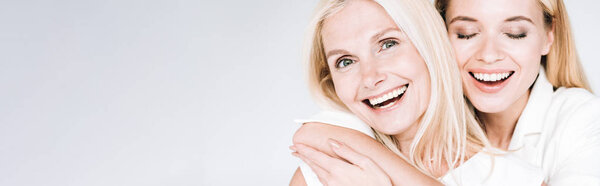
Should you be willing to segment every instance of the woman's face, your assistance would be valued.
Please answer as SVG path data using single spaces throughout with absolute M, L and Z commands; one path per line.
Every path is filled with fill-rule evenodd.
M 327 61 L 335 87 L 337 95 L 350 110 L 373 128 L 386 134 L 395 135 L 416 129 L 416 123 L 427 107 L 429 101 L 430 89 L 429 73 L 424 61 L 409 39 L 398 27 L 381 6 L 372 1 L 358 0 L 348 2 L 345 7 L 325 20 L 321 34 Z
M 446 15 L 449 36 L 456 53 L 459 66 L 463 80 L 463 87 L 467 96 L 476 109 L 485 113 L 498 113 L 506 110 L 519 99 L 528 96 L 528 91 L 535 80 L 539 71 L 542 56 L 548 54 L 553 38 L 553 33 L 545 28 L 542 9 L 537 0 L 451 0 Z

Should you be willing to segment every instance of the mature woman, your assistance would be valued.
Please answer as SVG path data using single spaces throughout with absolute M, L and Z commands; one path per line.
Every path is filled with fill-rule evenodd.
M 453 0 L 451 1 L 437 1 L 436 6 L 446 21 L 450 40 L 456 52 L 465 94 L 476 110 L 476 114 L 493 146 L 503 149 L 507 149 L 513 154 L 543 170 L 545 182 L 551 185 L 600 185 L 600 159 L 596 158 L 600 151 L 600 100 L 591 94 L 578 61 L 570 32 L 567 15 L 562 0 L 491 0 L 487 1 L 467 0 Z M 299 143 L 306 143 L 327 153 L 327 147 L 320 146 L 318 140 L 312 138 L 315 130 L 325 134 L 335 133 L 337 138 L 348 140 L 347 144 L 360 144 L 353 148 L 360 152 L 367 151 L 374 143 L 354 142 L 356 134 L 343 128 L 314 123 L 302 127 L 295 141 Z M 375 161 L 393 159 L 385 154 L 364 154 Z M 335 118 L 327 121 L 312 120 L 323 123 L 336 123 Z M 388 172 L 389 177 L 395 177 Z
M 350 111 L 372 128 L 378 141 L 393 152 L 385 155 L 404 159 L 372 159 L 353 151 L 354 143 L 345 145 L 334 140 L 327 141 L 343 161 L 329 157 L 301 144 L 292 147 L 296 155 L 305 161 L 321 180 L 329 185 L 336 184 L 378 185 L 395 184 L 436 184 L 435 178 L 441 178 L 446 183 L 481 183 L 487 179 L 492 181 L 501 179 L 509 174 L 516 180 L 541 184 L 541 172 L 507 156 L 495 158 L 497 166 L 491 166 L 492 153 L 484 149 L 489 146 L 483 132 L 469 110 L 462 94 L 459 74 L 446 34 L 443 22 L 429 1 L 383 0 L 379 1 L 361 0 L 342 1 L 324 0 L 318 7 L 311 29 L 308 57 L 311 87 L 317 95 L 341 109 Z M 339 175 L 330 165 L 356 173 L 349 179 Z M 357 142 L 337 137 L 333 134 L 318 134 L 324 143 L 329 136 L 345 142 Z M 381 144 L 374 153 L 389 153 Z M 292 184 L 303 181 L 299 172 L 293 179 Z M 395 172 L 403 173 L 389 177 L 385 175 Z M 306 179 L 309 185 L 315 180 Z M 507 171 L 509 167 L 514 171 Z

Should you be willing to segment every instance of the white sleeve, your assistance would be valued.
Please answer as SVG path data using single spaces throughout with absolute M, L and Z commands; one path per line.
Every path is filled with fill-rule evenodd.
M 374 134 L 371 128 L 361 120 L 353 114 L 347 112 L 334 110 L 326 110 L 314 115 L 307 119 L 296 119 L 295 122 L 303 124 L 310 122 L 315 122 L 324 123 L 337 126 L 353 129 L 361 132 L 373 138 L 375 138 Z
M 446 186 L 479 186 L 483 185 L 488 186 L 501 186 L 508 185 L 531 186 L 539 186 L 542 184 L 544 176 L 541 168 L 534 166 L 512 154 L 496 155 L 487 154 L 483 152 L 480 152 L 453 170 L 448 172 L 441 180 Z
M 322 186 L 322 184 L 319 180 L 317 176 L 307 164 L 301 161 L 300 166 L 299 166 L 305 180 L 307 186 Z
M 316 122 L 328 124 L 337 126 L 344 127 L 356 130 L 368 135 L 374 138 L 374 134 L 370 127 L 357 117 L 353 114 L 341 111 L 331 110 L 326 110 L 312 116 L 307 119 L 296 119 L 295 122 L 302 124 L 310 122 Z M 306 163 L 302 162 L 300 164 L 300 168 L 304 178 L 307 186 L 322 186 L 317 176 Z
M 555 136 L 558 138 L 556 151 L 557 155 L 549 176 L 548 181 L 548 186 L 563 185 L 600 185 L 600 99 L 596 98 L 588 102 L 574 111 L 572 115 L 563 123 L 564 127 Z

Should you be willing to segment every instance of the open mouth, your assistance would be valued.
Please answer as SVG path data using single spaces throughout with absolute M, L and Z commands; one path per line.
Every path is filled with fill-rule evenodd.
M 469 72 L 469 73 L 474 79 L 483 84 L 490 86 L 494 86 L 502 83 L 511 77 L 514 73 L 514 71 L 509 71 L 511 72 L 493 73 L 479 73 Z
M 362 102 L 364 103 L 373 109 L 383 109 L 388 108 L 396 104 L 402 97 L 406 91 L 408 87 L 408 84 L 404 85 L 391 91 L 381 96 L 373 98 L 363 100 Z

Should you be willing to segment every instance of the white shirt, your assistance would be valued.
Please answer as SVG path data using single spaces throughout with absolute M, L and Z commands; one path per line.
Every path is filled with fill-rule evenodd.
M 545 182 L 550 186 L 559 185 L 600 185 L 600 99 L 584 89 L 576 88 L 566 88 L 562 87 L 554 91 L 552 86 L 547 79 L 542 68 L 530 94 L 528 102 L 518 121 L 509 146 L 509 150 L 515 150 L 515 155 L 530 163 L 543 169 Z
M 439 180 L 448 185 L 480 186 L 478 185 L 533 185 L 537 186 L 541 185 L 543 178 L 542 172 L 540 168 L 531 165 L 518 158 L 513 155 L 494 156 L 494 157 L 480 151 L 454 170 L 450 171 Z M 300 120 L 296 120 L 297 123 L 320 122 L 353 129 L 361 132 L 374 138 L 374 134 L 370 127 L 354 115 L 341 111 L 323 111 L 308 119 Z M 302 162 L 300 168 L 303 175 L 308 186 L 321 186 L 317 176 L 308 165 Z
M 552 85 L 547 81 L 543 68 L 542 68 L 530 94 L 527 104 L 518 121 L 508 150 L 515 150 L 504 161 L 502 157 L 493 159 L 500 161 L 494 162 L 497 166 L 502 161 L 508 164 L 512 164 L 516 166 L 503 168 L 494 167 L 494 173 L 521 170 L 529 170 L 531 165 L 542 169 L 544 180 L 549 186 L 562 185 L 600 185 L 600 99 L 584 89 L 576 88 L 560 88 L 554 91 Z M 343 127 L 352 120 L 352 126 L 367 126 L 363 122 L 354 116 L 345 116 L 343 126 L 334 121 L 343 115 L 335 114 L 324 120 L 314 117 L 311 121 L 333 124 Z M 479 153 L 452 172 L 458 172 L 459 178 L 472 176 L 469 170 L 473 169 L 473 162 L 487 162 L 478 160 L 487 158 L 477 158 Z M 307 165 L 300 165 L 308 185 L 320 185 L 314 174 Z M 506 182 L 510 180 L 517 181 L 515 177 L 506 175 L 502 181 Z M 514 163 L 520 161 L 509 157 L 513 155 L 529 163 Z M 309 183 L 312 175 L 316 182 Z M 446 176 L 441 179 L 447 183 Z M 327 113 L 321 113 L 323 118 Z M 465 185 L 471 182 L 461 182 Z M 518 184 L 527 182 L 514 182 Z M 491 180 L 485 183 L 492 183 Z

